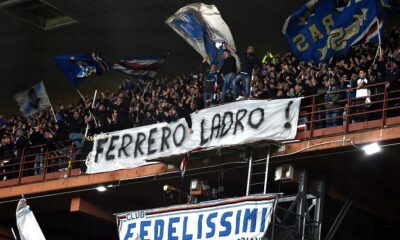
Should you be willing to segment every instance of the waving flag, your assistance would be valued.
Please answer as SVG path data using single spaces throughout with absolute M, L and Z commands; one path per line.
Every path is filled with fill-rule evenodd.
M 20 111 L 26 116 L 30 116 L 50 106 L 50 101 L 48 96 L 44 85 L 42 81 L 29 89 L 25 91 L 20 92 L 14 95 L 14 98 L 19 106 Z
M 66 76 L 74 86 L 76 89 L 84 79 L 89 76 L 93 74 L 101 75 L 106 72 L 110 71 L 110 63 L 106 60 L 101 57 L 99 53 L 93 52 L 94 53 L 75 54 L 61 55 L 52 57 L 54 60 Z
M 356 44 L 363 40 L 363 42 L 371 42 L 378 41 L 378 33 L 383 30 L 382 25 L 387 13 L 388 8 L 385 0 L 349 0 L 347 3 L 343 1 L 323 0 L 310 0 L 309 2 L 290 16 L 286 21 L 282 30 L 292 51 L 300 60 L 304 61 L 325 62 L 331 58 L 346 54 L 352 45 Z
M 216 64 L 221 67 L 223 60 L 223 55 L 224 47 L 228 48 L 236 59 L 238 69 L 240 69 L 240 63 L 236 54 L 235 55 L 236 50 L 234 41 L 232 35 L 228 26 L 222 18 L 217 8 L 213 5 L 208 5 L 201 3 L 195 3 L 186 6 L 180 9 L 173 15 L 168 18 L 165 22 L 168 25 L 195 49 L 203 58 L 207 59 L 210 64 Z
M 21 240 L 45 240 L 45 238 L 38 223 L 37 222 L 35 217 L 32 211 L 27 203 L 25 198 L 22 198 L 19 202 L 16 211 L 16 217 L 17 225 L 20 237 Z
M 113 65 L 113 69 L 117 70 L 134 78 L 144 81 L 153 79 L 156 75 L 158 70 L 165 61 L 167 54 L 163 55 L 157 56 L 140 56 L 123 58 Z

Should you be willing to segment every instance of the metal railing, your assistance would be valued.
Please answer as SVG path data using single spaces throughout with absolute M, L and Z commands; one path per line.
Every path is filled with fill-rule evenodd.
M 34 146 L 22 149 L 13 150 L 8 158 L 0 160 L 0 187 L 6 187 L 18 185 L 25 183 L 29 183 L 61 178 L 78 175 L 81 174 L 80 167 L 81 169 L 81 148 L 77 147 L 73 141 L 69 141 L 67 142 L 59 143 L 57 148 L 53 150 L 46 149 L 46 145 L 42 145 Z
M 360 88 L 354 88 L 342 90 L 334 92 L 336 94 L 342 94 L 343 98 L 335 102 L 336 108 L 325 108 L 324 94 L 319 94 L 308 96 L 303 98 L 299 116 L 298 133 L 296 139 L 305 139 L 350 133 L 350 132 L 370 130 L 374 128 L 382 128 L 387 126 L 400 124 L 400 95 L 400 90 L 390 90 L 386 87 L 386 83 L 379 83 L 366 86 L 372 93 L 368 96 L 354 98 L 348 97 Z M 73 176 L 81 175 L 81 149 L 75 146 L 74 141 L 70 141 L 61 144 L 56 150 L 46 150 L 45 145 L 35 146 L 19 150 L 13 150 L 12 157 L 0 160 L 0 187 L 6 187 L 46 180 L 63 178 Z M 334 111 L 337 116 L 333 117 L 325 116 Z M 326 127 L 327 121 L 331 124 L 334 119 L 333 127 Z M 367 97 L 371 100 L 365 101 Z
M 325 108 L 328 103 L 324 98 L 325 94 L 320 94 L 304 97 L 300 108 L 298 133 L 295 139 L 303 139 L 342 134 L 346 134 L 357 131 L 362 131 L 386 127 L 390 125 L 395 125 L 400 124 L 400 119 L 398 118 L 400 114 L 400 90 L 389 90 L 386 86 L 386 82 L 382 83 L 372 84 L 362 88 L 351 88 L 333 92 L 333 94 L 339 94 L 344 97 L 334 102 L 334 107 L 330 108 Z M 361 89 L 367 89 L 371 94 L 361 97 L 353 97 L 351 96 Z

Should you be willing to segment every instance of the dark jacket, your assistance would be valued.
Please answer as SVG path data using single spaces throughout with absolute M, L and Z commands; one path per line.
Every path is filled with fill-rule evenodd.
M 386 79 L 390 82 L 391 86 L 389 86 L 393 89 L 400 89 L 400 70 L 398 69 L 393 69 L 386 72 Z
M 225 75 L 229 73 L 237 73 L 236 60 L 233 56 L 227 57 L 229 58 L 224 59 L 224 62 L 220 70 L 220 74 L 221 73 Z
M 61 122 L 57 123 L 59 124 L 59 128 L 55 131 L 55 141 L 61 143 L 59 142 L 63 142 L 67 140 L 68 138 L 68 134 L 69 134 L 67 130 L 66 131 L 66 126 Z
M 21 137 L 17 137 L 15 145 L 16 147 L 16 149 L 23 149 L 29 146 L 29 143 L 26 137 L 24 136 L 19 136 Z
M 35 146 L 45 144 L 45 140 L 44 136 L 39 132 L 35 131 L 30 135 L 29 140 L 31 142 L 32 146 Z
M 6 144 L 3 145 L 3 143 L 0 147 L 0 159 L 7 159 L 12 157 L 13 155 L 14 144 L 10 143 Z
M 156 120 L 152 117 L 148 118 L 147 116 L 143 119 L 142 124 L 142 126 L 146 126 L 148 125 L 155 124 L 156 122 Z
M 258 58 L 253 54 L 254 55 L 251 55 L 245 54 L 242 59 L 241 66 L 241 72 L 243 72 L 251 75 L 252 73 L 253 68 L 254 68 L 260 65 Z
M 108 118 L 111 117 L 111 111 L 106 110 L 100 111 L 97 109 L 93 109 L 92 112 L 94 115 L 98 124 L 100 125 L 100 131 L 105 132 L 107 131 L 108 127 Z
M 114 105 L 110 106 L 117 111 L 118 115 L 118 125 L 125 129 L 131 127 L 132 124 L 131 124 L 129 116 L 129 108 L 132 97 L 130 94 L 129 96 L 124 98 L 123 102 L 119 105 L 112 104 Z
M 192 128 L 192 126 L 191 113 L 194 112 L 187 103 L 183 107 L 178 109 L 178 114 L 179 118 L 185 118 L 186 122 L 187 122 L 188 128 Z
M 333 93 L 326 93 L 324 97 L 325 103 L 325 108 L 328 109 L 338 108 L 340 107 L 339 103 L 336 102 L 341 99 L 342 95 L 341 93 L 335 93 L 335 91 L 339 91 L 339 87 L 336 85 L 334 86 L 330 86 L 325 89 L 328 91 L 333 91 Z
M 69 131 L 72 133 L 81 133 L 83 128 L 84 128 L 84 124 L 82 120 L 80 118 L 76 119 L 72 117 L 73 118 L 69 118 L 68 123 Z
M 214 92 L 215 82 L 216 84 L 217 78 L 217 74 L 209 72 L 210 73 L 207 73 L 204 79 L 203 86 L 203 92 L 212 93 Z

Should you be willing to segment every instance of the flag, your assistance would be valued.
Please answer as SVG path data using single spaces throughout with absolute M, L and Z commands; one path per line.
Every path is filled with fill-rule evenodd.
M 27 203 L 25 198 L 23 196 L 22 198 L 19 202 L 16 211 L 16 216 L 17 226 L 21 240 L 45 240 L 45 238 L 38 223 L 37 222 L 35 217 L 32 211 Z
M 84 79 L 89 76 L 93 74 L 101 75 L 106 72 L 110 72 L 110 63 L 106 60 L 102 58 L 100 54 L 96 52 L 91 53 L 62 55 L 54 56 L 53 59 L 63 72 L 64 74 L 73 85 L 76 89 Z
M 367 33 L 363 36 L 359 42 L 364 44 L 370 42 L 377 42 L 381 41 L 378 39 L 384 36 L 383 34 L 384 28 L 383 29 L 384 19 L 382 18 L 378 18 L 376 17 L 371 23 L 369 28 L 368 29 Z
M 232 35 L 228 26 L 221 16 L 217 8 L 213 5 L 208 5 L 201 3 L 193 3 L 195 4 L 190 4 L 180 9 L 173 15 L 168 18 L 165 22 L 168 25 L 196 50 L 203 58 L 207 59 L 208 63 L 215 64 L 219 67 L 222 65 L 224 48 L 228 48 L 236 59 L 238 70 L 240 69 L 240 63 L 236 53 L 236 47 Z
M 117 70 L 121 72 L 139 80 L 145 81 L 153 79 L 156 75 L 158 70 L 165 61 L 167 54 L 163 55 L 157 56 L 139 56 L 122 58 L 118 62 L 113 65 L 113 69 Z
M 20 92 L 14 95 L 14 98 L 19 106 L 20 111 L 26 116 L 30 116 L 50 106 L 50 101 L 48 96 L 44 85 L 42 81 L 41 82 L 35 85 L 29 89 L 25 91 Z
M 189 157 L 189 153 L 187 153 L 182 160 L 180 166 L 180 174 L 182 179 L 183 179 L 185 174 L 188 161 Z
M 379 31 L 382 35 L 383 28 L 376 26 L 382 25 L 389 9 L 384 2 L 388 0 L 365 0 L 361 1 L 357 0 L 342 1 L 324 0 L 310 0 L 303 6 L 286 19 L 284 26 L 282 31 L 293 53 L 302 61 L 326 62 L 332 57 L 336 57 L 347 54 L 351 46 L 360 42 L 378 42 L 377 38 Z

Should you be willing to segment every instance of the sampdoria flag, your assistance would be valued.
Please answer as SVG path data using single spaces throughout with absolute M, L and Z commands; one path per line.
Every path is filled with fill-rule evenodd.
M 163 55 L 157 56 L 141 56 L 129 57 L 123 58 L 113 65 L 113 69 L 117 70 L 134 78 L 143 81 L 151 80 L 156 76 L 157 72 L 161 66 L 165 61 L 167 54 Z
M 236 49 L 232 35 L 228 26 L 222 18 L 217 8 L 213 5 L 208 5 L 201 3 L 195 3 L 186 6 L 180 9 L 173 15 L 168 18 L 165 22 L 168 25 L 186 41 L 204 58 L 207 59 L 210 64 L 216 64 L 220 67 L 223 62 L 223 57 L 224 47 L 228 48 L 236 59 L 238 70 L 240 69 L 240 63 L 236 53 L 235 55 Z
M 69 80 L 76 89 L 84 79 L 89 76 L 93 74 L 101 75 L 106 72 L 110 71 L 110 63 L 106 60 L 102 58 L 100 54 L 96 52 L 91 53 L 62 55 L 54 56 L 53 59 L 63 72 L 64 74 Z
M 19 232 L 20 238 L 20 240 L 45 240 L 45 238 L 38 223 L 37 222 L 35 217 L 32 211 L 27 203 L 25 198 L 23 197 L 19 202 L 16 211 L 16 215 L 17 227 Z
M 19 106 L 20 111 L 26 116 L 30 116 L 50 106 L 50 101 L 48 96 L 44 85 L 42 81 L 41 82 L 35 85 L 29 89 L 25 91 L 20 92 L 14 95 L 14 99 L 15 99 Z
M 351 46 L 358 43 L 374 42 L 378 42 L 379 36 L 382 36 L 383 27 L 383 22 L 389 9 L 386 3 L 391 0 L 365 0 L 361 1 L 357 0 L 342 1 L 324 0 L 311 0 L 287 18 L 282 31 L 293 53 L 302 61 L 327 62 L 330 58 L 347 54 Z

